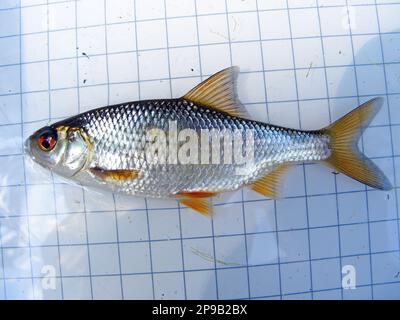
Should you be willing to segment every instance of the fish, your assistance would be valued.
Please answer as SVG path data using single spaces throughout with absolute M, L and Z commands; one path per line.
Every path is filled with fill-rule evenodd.
M 213 214 L 210 199 L 224 192 L 233 191 L 245 186 L 266 197 L 279 198 L 282 177 L 289 168 L 300 163 L 321 163 L 372 188 L 389 190 L 393 187 L 385 174 L 358 149 L 357 143 L 363 132 L 381 108 L 384 99 L 375 98 L 364 103 L 330 125 L 319 130 L 299 130 L 265 123 L 251 118 L 238 98 L 236 81 L 239 71 L 239 67 L 229 67 L 218 72 L 196 86 L 180 98 L 148 100 L 122 103 L 93 109 L 43 127 L 32 134 L 25 142 L 25 151 L 33 161 L 59 175 L 83 186 L 124 194 L 146 197 L 176 199 L 183 205 L 207 216 Z

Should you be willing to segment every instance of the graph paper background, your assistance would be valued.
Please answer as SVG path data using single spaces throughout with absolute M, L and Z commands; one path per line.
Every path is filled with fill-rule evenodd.
M 0 299 L 98 299 L 102 298 L 131 299 L 214 299 L 367 299 L 400 298 L 399 216 L 400 150 L 400 1 L 393 0 L 107 0 L 0 0 Z M 23 138 L 51 121 L 103 105 L 140 99 L 178 97 L 207 76 L 229 65 L 240 65 L 239 92 L 241 100 L 256 119 L 290 127 L 312 129 L 325 126 L 369 98 L 380 96 L 385 97 L 385 106 L 363 136 L 361 147 L 385 172 L 396 187 L 390 192 L 374 191 L 350 179 L 314 164 L 296 166 L 286 175 L 283 198 L 277 201 L 266 199 L 246 189 L 220 196 L 214 200 L 215 217 L 207 219 L 173 202 L 96 193 L 68 184 L 33 165 L 23 157 Z M 342 269 L 352 265 L 356 272 L 356 290 L 342 288 Z

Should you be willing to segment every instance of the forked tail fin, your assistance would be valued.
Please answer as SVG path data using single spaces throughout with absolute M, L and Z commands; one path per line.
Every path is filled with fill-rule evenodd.
M 331 137 L 330 146 L 332 153 L 330 157 L 325 161 L 327 165 L 344 174 L 354 179 L 371 187 L 384 190 L 388 190 L 393 187 L 390 182 L 381 170 L 358 149 L 357 143 L 361 135 L 382 106 L 383 98 L 375 98 L 363 104 L 338 120 L 323 130 Z

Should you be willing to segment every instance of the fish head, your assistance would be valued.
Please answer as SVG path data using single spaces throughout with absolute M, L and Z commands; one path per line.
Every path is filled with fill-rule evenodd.
M 45 168 L 50 170 L 64 177 L 68 178 L 73 176 L 85 167 L 91 157 L 91 144 L 87 135 L 83 129 L 61 125 L 50 125 L 42 128 L 33 133 L 25 142 L 25 151 L 33 161 Z

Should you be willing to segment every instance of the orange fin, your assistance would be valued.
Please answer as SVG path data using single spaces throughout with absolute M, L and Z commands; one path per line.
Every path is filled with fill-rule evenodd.
M 377 113 L 381 107 L 383 100 L 382 98 L 375 98 L 363 104 L 329 126 L 321 131 L 330 135 L 330 141 L 329 146 L 332 152 L 331 156 L 325 161 L 325 164 L 346 175 L 354 179 L 371 187 L 384 190 L 390 190 L 392 186 L 390 182 L 381 170 L 358 149 L 357 142 L 366 127 Z
M 247 118 L 249 118 L 249 115 L 246 110 L 237 97 L 236 81 L 239 71 L 239 67 L 229 67 L 213 75 L 195 87 L 182 97 L 182 99 L 191 101 L 216 110 L 227 113 L 232 116 Z
M 277 198 L 279 194 L 279 184 L 281 176 L 284 174 L 289 167 L 289 165 L 285 164 L 281 164 L 274 169 L 270 173 L 253 183 L 251 189 L 267 197 Z
M 205 216 L 211 216 L 212 214 L 212 207 L 210 203 L 209 198 L 215 196 L 216 194 L 217 193 L 207 192 L 180 192 L 176 194 L 176 196 L 182 204 L 196 211 Z
M 139 175 L 139 171 L 135 170 L 110 170 L 104 169 L 97 167 L 93 167 L 95 168 L 90 168 L 90 172 L 98 178 L 105 181 L 118 181 L 123 182 L 123 181 L 136 179 Z

